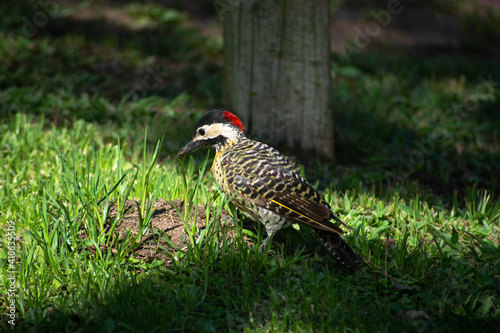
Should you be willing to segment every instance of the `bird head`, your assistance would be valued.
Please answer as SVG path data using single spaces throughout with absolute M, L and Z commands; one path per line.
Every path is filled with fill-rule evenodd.
M 209 111 L 202 116 L 196 125 L 193 137 L 193 139 L 181 149 L 177 155 L 177 159 L 189 152 L 199 148 L 214 148 L 218 151 L 223 147 L 236 142 L 243 137 L 243 130 L 244 128 L 239 118 L 230 112 L 219 109 L 215 109 Z

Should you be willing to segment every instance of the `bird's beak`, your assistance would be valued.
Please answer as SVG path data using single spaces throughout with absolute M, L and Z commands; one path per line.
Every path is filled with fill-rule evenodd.
M 187 144 L 178 152 L 177 157 L 178 159 L 182 157 L 185 154 L 189 152 L 197 149 L 203 147 L 203 142 L 201 141 L 192 141 Z

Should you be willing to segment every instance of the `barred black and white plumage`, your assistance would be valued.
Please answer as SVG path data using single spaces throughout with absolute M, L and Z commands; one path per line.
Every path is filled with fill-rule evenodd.
M 326 200 L 300 175 L 298 165 L 292 160 L 266 144 L 248 139 L 243 133 L 243 127 L 240 120 L 235 115 L 223 110 L 210 110 L 198 121 L 193 139 L 179 152 L 178 157 L 194 149 L 214 147 L 217 152 L 212 167 L 212 172 L 224 193 L 233 198 L 232 202 L 248 217 L 264 224 L 268 236 L 263 243 L 263 247 L 276 231 L 292 223 L 299 223 L 313 228 L 328 252 L 346 267 L 354 271 L 358 269 L 358 262 L 363 262 L 340 236 L 343 232 L 340 226 L 344 224 L 333 212 Z

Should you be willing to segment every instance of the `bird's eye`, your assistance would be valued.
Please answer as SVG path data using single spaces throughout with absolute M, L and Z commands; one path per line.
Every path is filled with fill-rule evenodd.
M 199 129 L 198 129 L 197 133 L 199 134 L 197 135 L 204 136 L 205 134 L 205 130 L 201 128 Z

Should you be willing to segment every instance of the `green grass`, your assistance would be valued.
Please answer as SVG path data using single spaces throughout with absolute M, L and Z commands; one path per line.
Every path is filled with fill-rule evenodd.
M 306 164 L 306 175 L 319 188 L 339 216 L 353 229 L 345 238 L 364 257 L 382 270 L 376 274 L 364 271 L 351 275 L 318 249 L 309 229 L 282 231 L 265 253 L 244 241 L 244 233 L 259 244 L 263 230 L 244 231 L 236 214 L 234 227 L 220 221 L 221 209 L 233 209 L 214 186 L 209 170 L 211 155 L 197 154 L 179 163 L 174 157 L 177 150 L 190 139 L 193 123 L 206 108 L 220 104 L 220 69 L 209 70 L 206 64 L 218 61 L 217 41 L 207 40 L 191 25 L 189 15 L 155 6 L 128 5 L 123 9 L 148 29 L 146 36 L 113 27 L 129 41 L 125 44 L 114 34 L 98 34 L 92 26 L 70 21 L 71 17 L 54 18 L 34 39 L 0 39 L 0 242 L 0 309 L 7 314 L 10 269 L 15 268 L 16 329 L 38 331 L 269 331 L 446 332 L 495 331 L 500 321 L 499 179 L 500 145 L 499 90 L 500 66 L 493 61 L 444 55 L 432 58 L 374 54 L 368 51 L 348 60 L 335 54 L 331 65 L 335 75 L 334 103 L 337 107 L 337 163 Z M 180 199 L 189 203 L 182 215 L 188 247 L 172 253 L 172 265 L 167 267 L 160 261 L 141 261 L 130 255 L 141 239 L 131 233 L 119 243 L 113 228 L 126 213 L 124 206 L 127 199 L 140 200 L 141 234 L 149 229 L 154 198 Z M 159 87 L 135 89 L 157 62 L 163 64 L 160 73 L 181 61 L 183 54 L 188 54 L 182 69 L 170 70 Z M 10 8 L 12 15 L 1 14 L 1 34 L 21 29 L 16 15 L 28 15 L 38 7 L 30 2 Z M 202 203 L 213 213 L 205 229 L 196 230 L 188 208 Z M 8 225 L 16 226 L 15 261 L 9 262 Z M 158 36 L 177 38 L 178 44 L 161 44 Z M 108 217 L 113 204 L 120 212 L 113 220 Z M 228 240 L 225 235 L 235 227 L 237 236 Z M 1 330 L 13 328 L 5 319 L 0 324 Z M 412 319 L 410 311 L 424 311 L 422 316 Z M 74 22 L 61 37 L 60 29 Z

